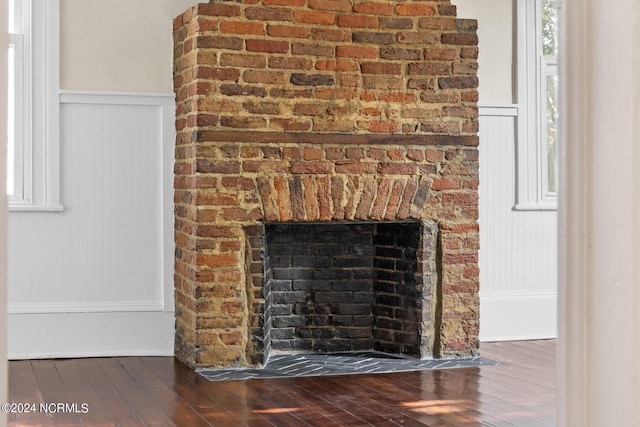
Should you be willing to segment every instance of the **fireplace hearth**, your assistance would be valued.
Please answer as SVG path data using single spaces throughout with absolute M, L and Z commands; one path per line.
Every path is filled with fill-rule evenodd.
M 423 359 L 476 356 L 478 347 L 478 188 L 477 41 L 475 20 L 457 20 L 455 6 L 448 1 L 374 1 L 250 0 L 216 1 L 195 6 L 174 20 L 174 77 L 176 97 L 175 243 L 176 356 L 193 368 L 211 368 L 261 366 L 271 354 L 305 352 L 380 351 Z

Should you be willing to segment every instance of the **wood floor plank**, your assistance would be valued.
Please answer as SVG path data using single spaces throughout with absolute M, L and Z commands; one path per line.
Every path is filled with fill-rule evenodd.
M 99 404 L 109 416 L 110 421 L 108 425 L 125 426 L 144 426 L 145 424 L 133 405 L 129 401 L 127 394 L 123 394 L 114 384 L 99 364 L 100 359 L 95 358 L 89 359 L 79 359 L 77 363 L 91 383 L 92 388 L 100 400 Z M 90 410 L 93 411 L 93 406 L 90 406 Z
M 67 392 L 57 371 L 53 360 L 35 360 L 31 361 L 38 388 L 42 397 L 42 401 L 48 409 L 50 404 L 71 402 L 71 399 Z M 79 421 L 76 414 L 72 414 L 65 411 L 57 411 L 54 406 L 51 411 L 44 411 L 52 425 L 70 425 L 77 424 Z
M 81 411 L 77 417 L 78 421 L 87 425 L 117 425 L 116 421 L 109 410 L 105 407 L 103 397 L 96 392 L 93 386 L 93 381 L 87 375 L 80 365 L 78 359 L 66 359 L 64 360 L 55 360 L 54 364 L 70 399 L 70 403 L 76 403 Z M 86 408 L 82 406 L 86 404 Z
M 38 405 L 35 411 L 23 412 L 18 414 L 17 412 L 9 413 L 7 418 L 9 423 L 17 423 L 19 419 L 25 425 L 51 425 L 51 420 L 47 417 L 46 413 L 39 411 L 39 404 L 43 402 L 43 398 L 39 389 L 32 366 L 31 361 L 27 360 L 22 360 L 11 362 L 11 368 L 8 373 L 9 381 L 9 402 L 17 404 Z
M 162 408 L 162 412 L 177 425 L 197 427 L 210 427 L 212 424 L 206 421 L 191 405 L 163 383 L 159 381 L 156 375 L 146 367 L 138 357 L 124 357 L 122 358 L 116 358 L 118 362 L 143 393 L 158 406 Z
M 226 387 L 222 387 L 221 383 L 214 383 L 197 374 L 175 359 L 171 359 L 170 364 L 154 359 L 145 359 L 145 363 L 160 377 L 165 384 L 180 384 L 186 388 L 190 388 L 192 392 L 206 395 L 207 397 L 215 402 L 229 414 L 229 418 L 225 417 L 222 422 L 232 420 L 236 425 L 247 426 L 274 425 L 262 416 L 254 412 L 252 408 L 245 403 L 243 399 L 239 399 L 235 396 L 226 392 Z
M 129 405 L 146 425 L 171 426 L 175 425 L 169 417 L 163 412 L 163 408 L 156 404 L 155 400 L 148 397 L 139 387 L 131 377 L 127 374 L 119 363 L 117 359 L 113 358 L 107 359 L 99 359 L 98 363 L 115 387 L 127 401 Z
M 364 420 L 347 412 L 341 411 L 339 407 L 334 404 L 330 401 L 319 399 L 312 389 L 307 388 L 300 377 L 291 379 L 280 379 L 267 381 L 272 388 L 291 397 L 306 405 L 314 411 L 318 416 L 314 421 L 313 425 L 320 426 L 326 425 L 331 426 L 338 424 L 349 425 L 362 425 Z
M 555 340 L 528 342 L 481 343 L 482 356 L 500 361 L 501 365 L 398 373 L 211 382 L 172 357 L 142 357 L 17 361 L 9 362 L 9 396 L 12 402 L 42 402 L 85 403 L 89 405 L 89 413 L 8 414 L 8 426 L 62 425 L 135 426 L 261 426 L 293 427 L 374 426 L 379 427 L 416 426 L 444 427 L 461 426 L 555 426 Z

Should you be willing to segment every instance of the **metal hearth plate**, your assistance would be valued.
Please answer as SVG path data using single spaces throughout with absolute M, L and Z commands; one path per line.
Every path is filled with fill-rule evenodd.
M 458 359 L 442 359 L 424 360 L 370 351 L 361 352 L 332 354 L 304 354 L 274 355 L 270 357 L 266 365 L 261 368 L 203 369 L 196 371 L 201 375 L 212 381 L 283 378 L 332 375 L 370 374 L 442 369 L 463 368 L 483 366 L 496 366 L 500 363 L 481 357 Z

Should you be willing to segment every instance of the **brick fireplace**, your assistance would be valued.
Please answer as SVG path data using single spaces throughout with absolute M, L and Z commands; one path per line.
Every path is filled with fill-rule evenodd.
M 477 49 L 476 21 L 456 19 L 456 8 L 448 1 L 248 0 L 211 2 L 193 7 L 174 20 L 174 78 L 176 95 L 175 244 L 176 356 L 192 367 L 261 366 L 272 352 L 378 350 L 423 358 L 474 356 L 478 348 L 478 186 Z

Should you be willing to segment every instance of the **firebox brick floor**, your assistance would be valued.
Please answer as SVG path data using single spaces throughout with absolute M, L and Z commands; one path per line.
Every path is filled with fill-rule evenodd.
M 485 365 L 496 366 L 500 363 L 491 360 L 479 357 L 460 359 L 445 359 L 423 360 L 378 352 L 370 351 L 360 352 L 337 353 L 327 354 L 302 354 L 272 355 L 265 366 L 261 368 L 205 369 L 197 370 L 201 375 L 212 381 L 260 379 L 313 376 L 360 374 L 385 373 L 484 366 Z

